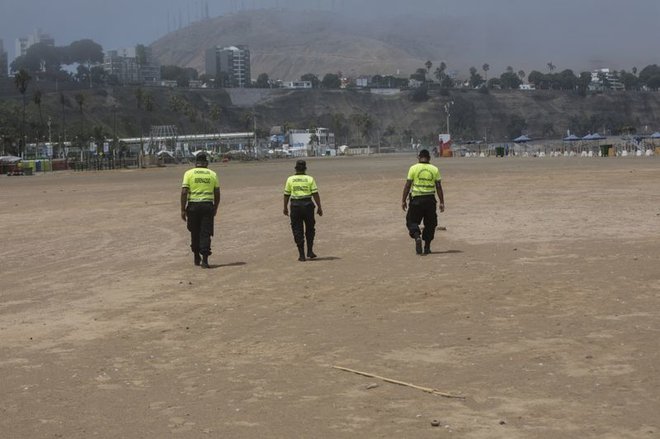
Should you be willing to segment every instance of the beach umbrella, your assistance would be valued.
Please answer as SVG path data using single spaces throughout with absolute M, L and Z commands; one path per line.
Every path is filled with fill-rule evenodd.
M 578 141 L 582 139 L 581 138 L 573 134 L 572 134 L 568 136 L 564 138 L 563 137 L 563 141 L 570 142 Z
M 654 132 L 650 137 L 653 139 L 660 139 L 660 132 Z

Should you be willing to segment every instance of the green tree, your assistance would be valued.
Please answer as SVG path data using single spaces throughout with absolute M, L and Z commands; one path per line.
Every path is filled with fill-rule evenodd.
M 27 104 L 26 99 L 26 92 L 31 78 L 27 71 L 22 69 L 14 75 L 14 83 L 16 87 L 22 96 L 23 106 L 21 128 L 21 138 L 19 141 L 19 154 L 25 150 L 25 129 L 26 107 Z
M 445 73 L 446 67 L 447 67 L 445 62 L 441 62 L 439 66 L 435 69 L 434 75 L 438 81 L 438 82 L 442 83 L 442 82 L 446 75 Z
M 577 90 L 579 95 L 583 97 L 587 95 L 588 88 L 591 82 L 591 73 L 589 72 L 582 72 L 577 80 Z
M 339 89 L 341 86 L 341 79 L 339 75 L 333 73 L 329 73 L 324 76 L 322 81 L 321 84 L 323 88 L 330 89 Z
M 426 80 L 426 75 L 427 71 L 422 68 L 420 68 L 416 70 L 416 72 L 410 75 L 410 78 L 417 81 L 421 82 L 425 82 Z
M 152 94 L 146 91 L 143 95 L 144 106 L 146 111 L 149 112 L 153 112 L 155 108 L 154 99 Z
M 261 73 L 258 77 L 255 85 L 256 85 L 257 88 L 270 88 L 270 82 L 268 74 L 264 73 Z
M 42 138 L 42 132 L 44 124 L 43 125 L 42 102 L 42 93 L 40 89 L 36 89 L 33 95 L 33 101 L 38 108 L 39 118 L 40 124 L 39 122 L 39 127 L 37 131 L 38 135 L 37 136 L 38 140 L 36 141 L 39 142 Z
M 85 64 L 98 63 L 103 62 L 103 51 L 102 46 L 89 39 L 82 39 L 71 43 L 66 49 L 68 64 L 76 63 Z
M 137 87 L 135 91 L 136 103 L 137 110 L 142 108 L 142 106 L 144 96 L 144 92 L 141 87 Z
M 74 97 L 75 100 L 78 105 L 80 113 L 80 138 L 79 140 L 81 148 L 82 148 L 85 142 L 84 141 L 85 137 L 84 132 L 84 111 L 85 95 L 81 93 L 77 93 Z
M 470 67 L 469 71 L 470 73 L 470 77 L 469 81 L 470 87 L 475 88 L 479 87 L 484 81 L 482 77 L 477 73 L 477 69 L 474 67 Z
M 500 75 L 500 84 L 503 89 L 517 89 L 522 82 L 517 74 L 513 73 L 513 68 Z
M 103 127 L 99 125 L 93 127 L 93 131 L 94 143 L 96 146 L 96 153 L 101 154 L 104 150 L 104 146 L 106 135 Z
M 210 107 L 209 114 L 209 119 L 213 122 L 219 122 L 222 112 L 221 108 L 216 104 L 214 104 Z
M 309 73 L 302 75 L 300 78 L 301 81 L 308 81 L 312 83 L 312 87 L 314 88 L 318 88 L 320 84 L 320 81 L 317 75 L 310 73 Z

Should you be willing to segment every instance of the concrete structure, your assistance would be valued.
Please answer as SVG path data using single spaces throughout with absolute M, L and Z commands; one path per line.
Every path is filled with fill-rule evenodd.
M 8 76 L 8 55 L 6 51 L 5 52 L 3 42 L 0 38 L 0 78 L 4 78 Z
M 609 90 L 625 90 L 625 86 L 621 83 L 618 77 L 611 72 L 609 68 L 605 68 L 601 69 L 598 69 L 591 72 L 591 82 L 588 88 L 592 91 L 608 89 Z
M 311 81 L 290 81 L 288 82 L 284 82 L 282 85 L 283 88 L 290 89 L 309 89 L 313 88 L 313 85 Z
M 329 132 L 328 128 L 318 128 L 314 131 L 306 130 L 289 130 L 288 134 L 288 146 L 284 149 L 290 152 L 294 156 L 316 156 L 335 155 L 336 151 L 335 138 L 334 133 Z M 312 134 L 316 134 L 317 140 L 312 143 Z
M 122 84 L 158 84 L 160 81 L 160 65 L 154 60 L 150 47 L 140 46 L 118 50 L 111 50 L 106 53 L 102 67 L 107 74 L 113 77 Z
M 226 88 L 233 87 L 243 88 L 251 86 L 250 52 L 247 46 L 238 46 L 222 47 L 218 46 L 211 48 L 206 51 L 206 74 L 216 78 L 216 84 L 220 87 Z
M 15 48 L 15 57 L 24 56 L 29 48 L 33 45 L 39 43 L 43 43 L 49 46 L 55 46 L 54 39 L 48 34 L 42 33 L 41 29 L 37 29 L 33 34 L 26 37 L 17 38 Z

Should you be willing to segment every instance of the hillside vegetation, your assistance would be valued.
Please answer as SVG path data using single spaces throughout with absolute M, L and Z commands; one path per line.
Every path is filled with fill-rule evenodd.
M 200 90 L 124 87 L 54 91 L 54 84 L 30 83 L 26 96 L 26 133 L 30 142 L 40 134 L 44 140 L 48 137 L 47 120 L 51 119 L 51 137 L 54 142 L 66 134 L 67 139 L 80 134 L 82 128 L 86 137 L 100 131 L 109 138 L 116 132 L 118 137 L 148 136 L 151 125 L 176 124 L 179 134 L 246 131 L 256 127 L 260 135 L 266 136 L 272 126 L 287 126 L 292 128 L 327 127 L 336 132 L 339 142 L 351 144 L 378 143 L 395 145 L 409 143 L 411 137 L 427 142 L 437 139 L 437 134 L 446 131 L 445 104 L 451 102 L 450 131 L 454 137 L 466 140 L 488 137 L 488 141 L 507 141 L 523 132 L 535 138 L 559 138 L 565 136 L 567 130 L 580 135 L 595 131 L 614 136 L 624 131 L 651 132 L 660 129 L 660 95 L 656 92 L 611 92 L 581 97 L 571 92 L 549 91 L 493 91 L 487 93 L 471 90 L 453 90 L 446 94 L 431 92 L 428 100 L 417 102 L 411 99 L 411 92 L 403 92 L 394 96 L 377 96 L 366 91 L 348 90 L 254 90 L 218 89 Z M 22 100 L 20 94 L 6 82 L 2 88 L 5 92 L 0 104 L 0 134 L 6 146 L 19 136 L 22 116 Z M 42 90 L 41 111 L 31 98 L 37 86 Z M 76 94 L 84 97 L 82 115 L 76 99 Z

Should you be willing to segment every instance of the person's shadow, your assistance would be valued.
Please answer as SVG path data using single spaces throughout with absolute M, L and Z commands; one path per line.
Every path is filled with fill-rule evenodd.
M 430 251 L 432 252 L 428 255 L 434 255 L 453 254 L 459 254 L 464 252 L 460 250 L 446 250 L 444 251 Z
M 341 259 L 341 258 L 333 256 L 326 256 L 324 257 L 308 258 L 307 261 L 312 261 L 310 262 L 317 261 L 330 261 L 337 260 Z
M 213 269 L 229 267 L 243 266 L 248 264 L 245 262 L 232 262 L 234 263 L 218 264 L 209 264 L 209 269 Z

